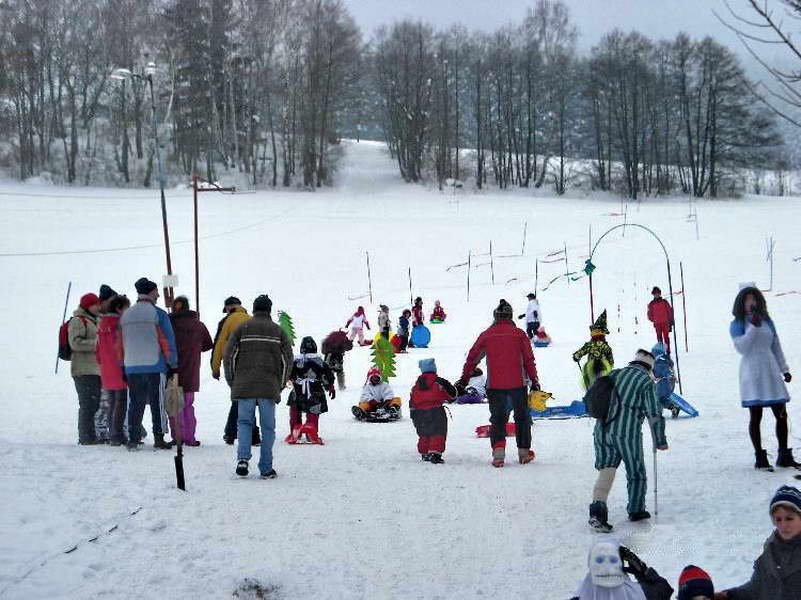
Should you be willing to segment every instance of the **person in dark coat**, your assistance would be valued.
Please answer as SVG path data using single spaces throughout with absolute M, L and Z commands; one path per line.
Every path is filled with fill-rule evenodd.
M 312 337 L 306 336 L 300 342 L 300 355 L 295 357 L 290 375 L 293 388 L 288 401 L 290 408 L 290 440 L 297 442 L 300 437 L 303 424 L 303 413 L 306 413 L 307 436 L 315 443 L 320 443 L 318 432 L 319 422 L 319 416 L 328 411 L 326 392 L 331 399 L 335 399 L 334 374 L 330 367 L 317 352 L 317 345 Z
M 190 310 L 189 300 L 184 296 L 179 296 L 173 302 L 173 311 L 170 317 L 176 340 L 178 355 L 178 382 L 184 393 L 184 405 L 179 414 L 180 433 L 183 443 L 190 446 L 199 446 L 200 442 L 195 438 L 196 420 L 193 406 L 195 395 L 199 390 L 199 375 L 202 353 L 213 349 L 214 345 L 209 332 L 205 325 L 200 321 L 197 312 Z M 170 417 L 172 431 L 177 431 L 174 418 Z
M 763 552 L 754 563 L 754 569 L 750 580 L 739 587 L 728 589 L 715 595 L 715 600 L 796 600 L 801 597 L 801 490 L 791 486 L 781 486 L 774 495 L 770 504 L 770 516 L 775 529 L 765 542 Z

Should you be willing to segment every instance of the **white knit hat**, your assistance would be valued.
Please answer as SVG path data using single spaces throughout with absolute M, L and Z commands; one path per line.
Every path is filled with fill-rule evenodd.
M 650 352 L 644 349 L 638 349 L 635 354 L 633 361 L 640 362 L 645 364 L 651 369 L 653 369 L 655 359 L 654 355 Z

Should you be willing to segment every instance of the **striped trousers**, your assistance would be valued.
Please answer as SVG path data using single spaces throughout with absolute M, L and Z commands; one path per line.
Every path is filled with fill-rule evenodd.
M 629 514 L 645 510 L 645 500 L 647 488 L 647 477 L 644 459 L 642 437 L 641 433 L 631 438 L 625 438 L 605 433 L 600 426 L 596 426 L 593 435 L 595 455 L 595 469 L 600 470 L 607 468 L 616 468 L 623 462 L 626 470 L 628 499 L 627 510 Z

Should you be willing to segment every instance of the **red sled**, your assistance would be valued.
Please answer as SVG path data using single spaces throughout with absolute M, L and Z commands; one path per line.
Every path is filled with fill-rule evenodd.
M 477 427 L 475 431 L 478 438 L 489 438 L 491 433 L 492 425 L 482 425 Z M 516 426 L 514 422 L 508 422 L 506 425 L 506 437 L 516 436 Z
M 389 340 L 394 349 L 396 353 L 401 351 L 400 350 L 401 346 L 401 341 L 400 336 L 396 335 L 394 335 Z
M 320 438 L 317 430 L 312 426 L 304 424 L 304 425 L 295 428 L 285 437 L 285 442 L 292 445 L 303 444 L 307 444 L 324 445 L 324 440 Z

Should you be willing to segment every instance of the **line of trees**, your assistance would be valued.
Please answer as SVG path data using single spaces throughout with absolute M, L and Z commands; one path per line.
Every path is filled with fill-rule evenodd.
M 751 94 L 754 88 L 733 53 L 709 37 L 696 41 L 681 33 L 673 40 L 654 41 L 636 32 L 610 31 L 586 57 L 576 52 L 577 31 L 564 4 L 557 0 L 538 0 L 521 21 L 490 33 L 473 33 L 458 25 L 441 32 L 422 22 L 405 20 L 379 30 L 371 44 L 362 45 L 360 32 L 340 0 L 5 0 L 0 7 L 0 137 L 0 166 L 13 166 L 21 180 L 49 171 L 68 183 L 112 182 L 150 185 L 154 166 L 150 96 L 145 79 L 110 80 L 109 74 L 120 66 L 142 76 L 145 64 L 153 60 L 161 69 L 154 78 L 157 115 L 168 171 L 185 175 L 196 173 L 212 180 L 232 170 L 244 173 L 253 185 L 318 187 L 331 180 L 335 154 L 332 144 L 342 136 L 383 136 L 406 182 L 435 179 L 441 187 L 454 180 L 471 179 L 476 186 L 537 188 L 547 184 L 561 195 L 572 184 L 617 191 L 631 197 L 679 192 L 711 197 L 735 191 L 738 171 L 788 168 L 773 114 Z
M 584 177 L 594 189 L 616 189 L 630 197 L 677 192 L 713 197 L 733 191 L 735 170 L 781 167 L 781 139 L 772 115 L 750 94 L 751 87 L 735 54 L 709 37 L 696 41 L 681 33 L 673 40 L 656 42 L 636 32 L 610 31 L 585 58 L 576 54 L 577 29 L 571 24 L 567 8 L 556 0 L 539 0 L 519 25 L 506 27 L 492 34 L 468 34 L 459 27 L 438 33 L 422 22 L 404 21 L 380 32 L 373 49 L 377 87 L 384 103 L 384 130 L 402 176 L 409 181 L 419 181 L 428 167 L 439 184 L 472 176 L 478 189 L 490 180 L 500 187 L 539 187 L 548 182 L 561 195 L 571 178 Z M 471 170 L 461 157 L 465 147 L 474 150 Z M 587 160 L 587 168 L 567 157 Z
M 213 181 L 221 170 L 236 169 L 245 173 L 253 184 L 320 186 L 329 179 L 329 142 L 337 136 L 337 115 L 359 75 L 355 69 L 361 49 L 360 32 L 339 0 L 75 0 L 67 3 L 44 0 L 6 0 L 0 13 L 0 127 L 13 141 L 13 148 L 0 151 L 0 161 L 14 163 L 22 180 L 45 171 L 61 173 L 68 183 L 110 179 L 149 185 L 153 166 L 150 99 L 145 80 L 137 76 L 120 82 L 108 78 L 114 68 L 125 68 L 141 76 L 147 62 L 154 61 L 161 71 L 154 77 L 157 111 L 169 169 L 188 175 L 195 172 Z

